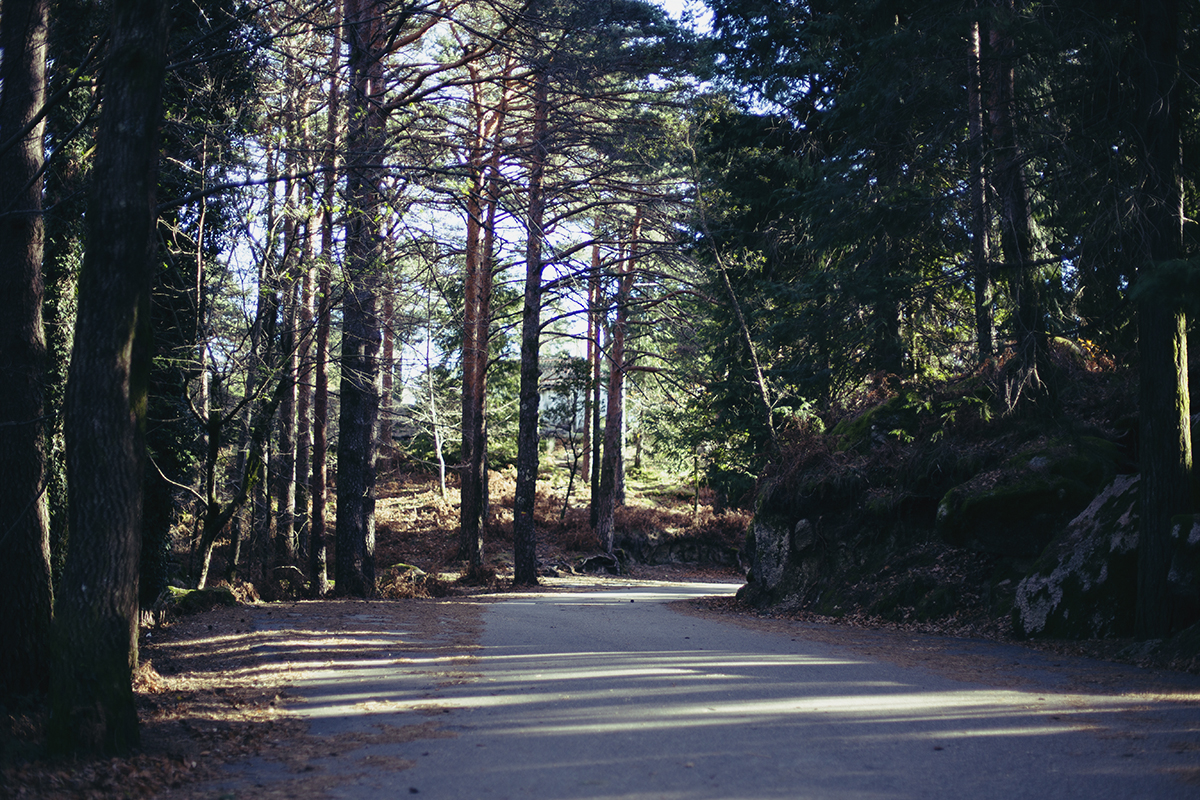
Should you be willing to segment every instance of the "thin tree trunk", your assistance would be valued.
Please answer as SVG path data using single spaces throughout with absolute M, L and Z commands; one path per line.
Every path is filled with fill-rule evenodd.
M 466 562 L 468 572 L 478 571 L 482 564 L 483 550 L 484 499 L 483 494 L 485 374 L 488 357 L 488 327 L 490 312 L 484 290 L 485 274 L 490 275 L 490 266 L 483 257 L 483 193 L 485 185 L 483 150 L 485 143 L 485 123 L 481 97 L 482 88 L 477 81 L 473 87 L 477 130 L 470 157 L 470 181 L 466 201 L 466 240 L 464 293 L 462 407 L 462 453 L 463 467 L 460 480 L 460 530 L 458 559 Z
M 221 442 L 222 419 L 218 407 L 209 411 L 209 444 L 206 489 L 207 499 L 199 551 L 200 564 L 197 588 L 205 588 L 209 572 L 212 550 L 217 537 L 234 518 L 238 511 L 251 497 L 255 489 L 262 481 L 265 441 L 269 436 L 274 416 L 287 386 L 278 382 L 273 396 L 256 405 L 251 424 L 251 434 L 246 447 L 246 461 L 238 479 L 237 492 L 229 502 L 222 505 L 216 496 L 214 479 Z
M 478 411 L 479 473 L 479 497 L 481 530 L 485 527 L 490 513 L 488 458 L 489 433 L 487 415 L 487 374 L 490 356 L 493 278 L 496 267 L 494 255 L 496 232 L 496 216 L 500 201 L 500 149 L 496 144 L 489 169 L 485 224 L 483 229 L 482 268 L 480 277 L 479 302 L 481 311 L 476 320 L 477 333 L 476 338 L 482 345 L 480 369 L 476 376 L 477 384 L 476 393 L 479 400 Z M 502 121 L 503 112 L 497 114 Z
M 488 513 L 487 458 L 486 378 L 490 352 L 491 302 L 496 209 L 499 201 L 500 151 L 497 136 L 505 121 L 513 90 L 508 84 L 511 63 L 504 74 L 505 87 L 495 108 L 487 109 L 483 98 L 487 86 L 474 66 L 467 67 L 471 70 L 475 129 L 470 158 L 470 183 L 466 200 L 466 223 L 467 229 L 464 286 L 462 427 L 462 468 L 460 484 L 460 531 L 458 559 L 466 562 L 468 571 L 477 571 L 483 563 L 483 532 Z M 485 161 L 485 150 L 491 146 L 491 157 Z
M 589 340 L 592 361 L 590 365 L 591 375 L 590 391 L 591 399 L 591 460 L 589 480 L 589 522 L 591 530 L 596 531 L 599 522 L 600 482 L 602 457 L 601 412 L 602 372 L 601 360 L 603 356 L 601 336 L 607 311 L 602 302 L 603 294 L 600 270 L 599 250 L 594 250 L 592 270 L 589 280 L 589 313 L 592 319 L 592 329 L 594 340 Z
M 379 293 L 382 247 L 379 215 L 381 167 L 384 158 L 383 71 L 382 59 L 385 42 L 381 4 L 375 0 L 352 0 L 347 4 L 345 29 L 348 40 L 351 81 L 351 123 L 347 137 L 346 293 L 343 299 L 343 337 L 342 341 L 337 486 L 335 583 L 338 594 L 367 597 L 375 592 L 375 509 L 377 437 L 381 396 Z
M 126 752 L 138 744 L 139 732 L 131 680 L 137 660 L 138 576 L 144 447 L 143 430 L 150 351 L 145 339 L 153 261 L 159 126 L 169 5 L 148 0 L 114 0 L 112 33 L 93 176 L 93 194 L 88 213 L 88 244 L 81 278 L 79 311 L 66 405 L 71 541 L 63 584 L 56 607 L 54 668 L 51 677 L 51 715 L 47 737 L 54 751 Z
M 548 78 L 544 68 L 537 71 L 534 78 L 533 109 L 534 113 L 528 196 L 528 233 L 526 251 L 526 275 L 522 321 L 520 373 L 517 471 L 514 505 L 514 583 L 520 585 L 537 585 L 536 534 L 534 519 L 539 452 L 539 354 L 540 348 L 544 221 L 544 178 L 547 155 L 548 103 Z
M 381 403 L 379 428 L 380 456 L 385 460 L 391 457 L 393 446 L 392 436 L 393 398 L 395 374 L 394 296 L 391 286 L 385 288 L 383 299 L 381 373 Z
M 313 243 L 315 215 L 309 214 L 306 224 L 307 231 L 303 265 L 303 275 L 299 300 L 299 329 L 302 335 L 297 352 L 297 419 L 293 535 L 297 550 L 297 559 L 303 563 L 307 554 L 307 540 L 309 513 L 309 487 L 312 458 L 312 377 L 314 368 L 312 352 L 312 333 L 315 316 L 316 266 Z
M 304 265 L 302 258 L 307 237 L 300 219 L 302 194 L 301 180 L 288 177 L 284 180 L 283 229 L 283 254 L 279 287 L 282 298 L 283 327 L 280 337 L 280 380 L 286 382 L 278 422 L 278 453 L 273 465 L 275 481 L 275 503 L 274 558 L 276 563 L 294 563 L 297 553 L 295 526 L 297 441 L 299 424 L 300 306 L 299 286 Z M 293 60 L 288 67 L 289 77 L 283 123 L 286 135 L 284 169 L 287 176 L 293 176 L 300 171 L 302 150 L 305 146 L 302 133 L 307 117 L 307 104 L 301 96 L 301 82 L 296 64 Z
M 974 267 L 974 299 L 978 361 L 983 362 L 994 355 L 993 339 L 989 224 L 987 202 L 987 174 L 984 160 L 982 84 L 983 78 L 982 59 L 983 55 L 981 24 L 976 20 L 972 25 L 968 66 L 968 114 L 972 259 Z
M 343 5 L 340 0 L 334 2 L 332 26 L 333 40 L 329 58 L 330 86 L 327 101 L 327 135 L 323 193 L 321 207 L 321 255 L 318 263 L 317 318 L 314 347 L 312 446 L 310 483 L 309 490 L 311 506 L 309 550 L 310 595 L 319 598 L 328 594 L 326 514 L 327 488 L 328 368 L 331 307 L 331 267 L 334 255 L 334 230 L 333 211 L 337 181 L 338 153 L 341 125 L 340 85 L 337 76 L 341 58 Z
M 284 325 L 280 339 L 281 356 L 280 361 L 282 371 L 278 379 L 283 382 L 284 386 L 278 421 L 278 452 L 273 464 L 276 490 L 275 517 L 275 563 L 290 563 L 295 560 L 297 548 L 295 536 L 296 448 L 298 421 L 298 384 L 299 362 L 297 349 L 299 342 L 298 331 L 299 315 L 297 287 L 292 274 L 294 270 L 288 270 L 283 287 L 285 294 L 283 311 Z
M 312 444 L 312 464 L 309 490 L 311 506 L 309 556 L 310 590 L 314 597 L 322 597 L 328 592 L 326 516 L 327 484 L 328 370 L 330 323 L 330 302 L 328 298 L 331 287 L 329 263 L 323 255 L 320 267 L 319 295 L 322 299 L 319 307 L 314 354 L 314 382 Z
M 625 349 L 628 319 L 628 305 L 631 291 L 635 241 L 640 235 L 640 215 L 635 221 L 627 251 L 618 261 L 616 312 L 609 355 L 609 378 L 605 425 L 604 446 L 599 492 L 597 536 L 605 552 L 612 553 L 614 544 L 615 509 L 620 501 L 623 465 L 624 380 L 626 368 Z
M 993 28 L 990 33 L 989 82 L 988 98 L 992 140 L 995 154 L 994 185 L 1000 202 L 1000 243 L 1015 309 L 1013 320 L 1020 370 L 1009 399 L 1010 405 L 1034 403 L 1046 393 L 1041 373 L 1048 356 L 1041 301 L 1033 255 L 1033 240 L 1023 151 L 1018 139 L 1015 117 L 1016 110 L 1014 41 Z M 992 0 L 1010 17 L 1016 14 L 1016 0 Z
M 46 495 L 48 468 L 44 423 L 47 349 L 42 314 L 44 288 L 42 270 L 44 231 L 41 209 L 42 181 L 37 177 L 43 164 L 43 124 L 39 123 L 22 139 L 0 155 L 0 305 L 0 387 L 0 542 L 4 542 L 4 557 L 0 559 L 0 653 L 0 705 L 8 696 L 45 691 L 48 685 L 52 599 L 48 505 Z M 4 4 L 0 43 L 4 61 L 0 67 L 0 130 L 6 137 L 28 126 L 42 106 L 45 94 L 47 0 L 10 0 Z
M 427 304 L 426 333 L 425 342 L 425 363 L 427 382 L 430 423 L 433 437 L 435 454 L 438 462 L 439 486 L 439 497 L 444 501 L 447 496 L 446 473 L 446 463 L 444 455 L 440 419 L 437 408 L 434 377 L 432 364 L 433 292 L 426 296 Z
M 467 201 L 467 227 L 464 290 L 462 407 L 462 454 L 463 466 L 460 482 L 460 534 L 457 558 L 466 562 L 468 571 L 477 570 L 481 566 L 483 549 L 482 526 L 481 466 L 483 459 L 482 429 L 483 399 L 480 384 L 487 357 L 486 341 L 481 342 L 479 320 L 484 314 L 482 299 L 482 273 L 488 266 L 482 263 L 480 225 L 481 206 L 480 199 L 481 174 L 477 172 L 472 178 Z
M 591 380 L 592 366 L 597 354 L 595 311 L 593 307 L 596 278 L 600 267 L 600 251 L 599 242 L 592 245 L 591 268 L 589 274 L 587 307 L 586 312 L 587 327 L 586 342 L 586 361 L 588 372 L 588 382 L 584 394 L 583 424 L 584 426 L 581 447 L 582 452 L 580 462 L 581 473 L 585 478 L 590 476 L 592 431 L 592 410 L 593 396 Z

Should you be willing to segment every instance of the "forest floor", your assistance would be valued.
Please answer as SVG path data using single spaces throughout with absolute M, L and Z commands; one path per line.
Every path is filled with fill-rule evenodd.
M 364 612 L 395 616 L 397 628 L 410 634 L 409 653 L 462 650 L 477 636 L 482 601 L 509 591 L 511 559 L 511 481 L 502 474 L 493 477 L 492 492 L 498 509 L 486 534 L 486 563 L 494 580 L 468 586 L 456 581 L 457 489 L 442 498 L 429 480 L 406 477 L 386 481 L 378 504 L 377 559 L 385 602 L 352 600 L 255 602 L 172 618 L 141 631 L 141 663 L 135 682 L 143 739 L 141 751 L 131 757 L 82 761 L 51 758 L 44 755 L 45 708 L 10 709 L 0 721 L 0 798 L 56 798 L 201 797 L 192 788 L 218 774 L 223 765 L 257 755 L 299 765 L 313 747 L 329 747 L 305 737 L 305 724 L 287 710 L 293 672 L 263 667 L 262 650 L 281 647 L 306 648 L 319 639 L 322 654 L 340 649 L 358 659 L 372 656 L 360 643 L 338 636 Z M 1004 638 L 1003 627 L 987 620 L 965 625 L 963 618 L 910 625 L 887 623 L 852 612 L 838 619 L 755 611 L 728 597 L 692 603 L 688 612 L 737 617 L 744 625 L 769 626 L 800 623 L 809 635 L 854 646 L 856 631 L 873 630 L 872 649 L 889 648 L 898 660 L 920 651 L 937 662 L 942 648 L 930 636 L 928 646 L 914 647 L 912 633 Z M 744 534 L 749 515 L 733 512 L 715 514 L 704 503 L 697 513 L 688 494 L 654 481 L 634 481 L 619 526 L 701 531 L 737 542 Z M 550 492 L 539 498 L 539 561 L 546 570 L 569 574 L 582 557 L 597 551 L 587 526 L 586 497 L 576 498 L 562 515 L 563 493 Z M 742 573 L 730 567 L 678 564 L 632 566 L 627 580 L 739 582 Z M 1039 644 L 1064 653 L 1133 662 L 1127 641 Z M 304 640 L 290 641 L 271 620 L 303 618 Z M 948 578 L 970 580 L 970 569 L 943 558 Z M 305 776 L 306 796 L 320 796 L 318 776 Z M 388 731 L 379 735 L 427 737 L 431 730 Z M 420 581 L 393 565 L 413 565 L 425 573 Z M 347 740 L 335 745 L 349 754 L 365 742 Z

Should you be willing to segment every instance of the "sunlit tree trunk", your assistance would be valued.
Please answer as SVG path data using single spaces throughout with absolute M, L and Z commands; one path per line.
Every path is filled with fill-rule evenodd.
M 592 430 L 592 414 L 593 394 L 591 382 L 592 365 L 597 356 L 596 321 L 593 306 L 594 285 L 600 266 L 600 248 L 598 242 L 593 244 L 591 255 L 591 269 L 589 273 L 586 315 L 587 330 L 585 355 L 588 373 L 588 382 L 584 392 L 583 427 L 581 446 L 580 471 L 585 480 L 590 478 Z
M 43 123 L 33 123 L 45 97 L 47 2 L 43 0 L 10 0 L 4 4 L 0 40 L 3 59 L 0 68 L 0 138 L 7 139 L 28 128 L 28 132 L 0 155 L 0 354 L 0 527 L 4 553 L 0 564 L 0 704 L 9 696 L 47 689 L 52 594 L 51 589 L 49 514 L 46 493 L 48 463 L 43 421 L 45 412 L 46 344 L 42 315 L 44 226 L 41 211 L 42 180 L 38 177 L 43 163 Z
M 462 452 L 463 466 L 460 481 L 460 530 L 458 558 L 466 562 L 468 569 L 478 569 L 482 562 L 483 547 L 482 492 L 484 379 L 487 357 L 487 335 L 481 336 L 481 319 L 488 314 L 483 299 L 484 270 L 490 269 L 481 258 L 482 164 L 477 154 L 472 154 L 471 175 L 466 204 L 466 245 L 464 292 L 462 405 Z
M 312 452 L 309 492 L 311 505 L 308 548 L 311 595 L 322 598 L 328 591 L 326 515 L 327 493 L 328 368 L 331 303 L 329 297 L 331 287 L 330 270 L 326 248 L 319 265 L 320 274 L 318 284 L 319 301 L 314 350 Z
M 394 318 L 394 295 L 391 285 L 384 289 L 382 301 L 381 403 L 379 429 L 380 457 L 384 459 L 385 467 L 392 450 L 392 424 L 394 401 L 393 396 L 395 380 L 396 356 Z
M 311 505 L 308 555 L 309 561 L 310 595 L 322 598 L 329 590 L 327 563 L 326 507 L 327 503 L 328 369 L 332 298 L 331 293 L 331 273 L 334 254 L 334 227 L 333 212 L 337 184 L 338 152 L 342 122 L 339 71 L 341 62 L 343 6 L 341 0 L 335 0 L 331 22 L 332 40 L 328 63 L 330 79 L 327 100 L 327 119 L 320 221 L 321 252 L 317 267 L 316 322 L 313 353 L 313 401 L 311 467 L 309 491 Z
M 596 532 L 602 548 L 609 554 L 614 550 L 615 507 L 621 502 L 621 486 L 623 482 L 623 445 L 624 387 L 626 367 L 626 338 L 628 330 L 628 308 L 632 285 L 632 273 L 637 239 L 640 235 L 640 215 L 635 221 L 627 248 L 618 263 L 616 308 L 609 354 L 609 376 L 604 433 L 604 445 L 601 469 Z
M 460 534 L 458 558 L 475 571 L 482 565 L 483 531 L 487 516 L 487 427 L 486 420 L 487 370 L 490 353 L 491 302 L 496 209 L 498 204 L 500 153 L 497 137 L 505 122 L 512 91 L 509 81 L 511 62 L 503 75 L 504 86 L 494 107 L 487 107 L 488 83 L 483 80 L 482 70 L 475 64 L 468 64 L 472 96 L 473 136 L 468 157 L 469 181 L 466 200 L 466 243 L 464 287 L 462 421 L 462 467 L 460 485 Z
M 297 399 L 297 424 L 294 503 L 293 507 L 294 533 L 298 560 L 303 561 L 308 553 L 309 487 L 311 467 L 312 432 L 313 330 L 315 322 L 315 294 L 317 286 L 314 239 L 317 234 L 316 216 L 310 212 L 306 220 L 305 246 L 302 262 L 303 275 L 300 290 L 298 312 L 299 329 L 302 335 L 297 352 L 298 376 Z
M 150 351 L 145 341 L 155 241 L 158 140 L 169 5 L 147 0 L 114 0 L 111 44 L 106 66 L 104 103 L 98 132 L 92 199 L 88 213 L 88 241 L 80 288 L 80 306 L 66 402 L 66 419 L 71 541 L 63 582 L 56 606 L 54 666 L 51 677 L 52 706 L 48 737 L 53 750 L 122 753 L 138 745 L 139 729 L 131 681 L 137 658 L 137 576 L 140 535 L 145 403 Z
M 444 501 L 447 495 L 446 466 L 441 422 L 436 396 L 432 354 L 433 308 L 433 293 L 429 292 L 426 298 L 427 313 L 426 318 L 425 357 L 425 368 L 427 383 L 429 419 L 434 445 L 434 450 L 438 465 L 439 487 L 439 497 Z
M 601 420 L 602 368 L 603 351 L 602 338 L 607 310 L 603 301 L 603 294 L 599 248 L 593 250 L 592 270 L 589 276 L 589 311 L 592 335 L 589 339 L 591 355 L 590 371 L 591 375 L 590 390 L 591 461 L 589 479 L 590 502 L 589 507 L 589 526 L 595 532 L 599 522 L 599 513 L 602 449 Z
M 1176 298 L 1147 293 L 1138 303 L 1138 330 L 1140 445 L 1141 480 L 1139 489 L 1140 525 L 1137 604 L 1134 627 L 1139 638 L 1162 638 L 1184 623 L 1169 592 L 1167 579 L 1171 566 L 1170 520 L 1173 515 L 1191 513 L 1191 451 L 1186 318 Z M 1140 279 L 1151 275 L 1157 266 L 1183 255 L 1183 191 L 1180 126 L 1182 95 L 1179 83 L 1179 0 L 1147 0 L 1133 4 L 1138 33 L 1135 80 L 1137 92 L 1136 129 L 1143 143 L 1141 183 L 1138 190 L 1142 243 Z
M 298 344 L 299 303 L 298 288 L 291 273 L 284 276 L 283 326 L 280 338 L 280 374 L 278 378 L 284 385 L 278 420 L 278 450 L 273 467 L 275 482 L 275 495 L 274 557 L 277 563 L 290 563 L 296 558 L 295 519 L 296 463 L 296 446 L 298 422 L 298 375 L 299 371 Z

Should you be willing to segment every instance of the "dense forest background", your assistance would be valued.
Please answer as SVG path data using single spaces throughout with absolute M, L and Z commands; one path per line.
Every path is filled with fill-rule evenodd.
M 130 688 L 139 615 L 174 583 L 205 587 L 219 545 L 225 577 L 268 582 L 280 567 L 298 570 L 312 596 L 376 592 L 374 509 L 381 469 L 433 472 L 461 498 L 457 554 L 466 578 L 483 576 L 489 469 L 513 468 L 513 582 L 537 583 L 535 501 L 546 447 L 563 448 L 589 502 L 596 549 L 611 552 L 629 452 L 685 484 L 709 486 L 718 506 L 753 507 L 756 487 L 821 448 L 813 442 L 870 405 L 899 398 L 940 420 L 920 434 L 937 439 L 955 425 L 1007 419 L 1061 427 L 1070 390 L 1083 372 L 1130 388 L 1127 450 L 1141 475 L 1138 634 L 1161 637 L 1192 620 L 1168 588 L 1170 518 L 1193 512 L 1187 341 L 1196 294 L 1197 8 L 1177 0 L 837 0 L 709 0 L 692 25 L 643 0 L 374 0 L 157 3 L 147 0 L 5 0 L 0 22 L 0 502 L 1 690 L 5 700 L 50 692 L 52 744 L 60 750 L 124 751 L 138 738 Z M 967 376 L 987 377 L 939 406 L 930 397 Z M 884 449 L 914 435 L 900 425 L 875 434 Z

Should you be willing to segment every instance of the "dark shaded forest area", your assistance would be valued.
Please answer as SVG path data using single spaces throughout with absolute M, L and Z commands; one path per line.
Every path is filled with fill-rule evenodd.
M 1188 342 L 1197 308 L 1196 186 L 1200 120 L 1196 6 L 1175 0 L 809 0 L 709 0 L 681 20 L 647 0 L 156 1 L 6 0 L 0 16 L 0 470 L 0 711 L 48 707 L 47 746 L 59 753 L 128 753 L 139 741 L 133 690 L 139 624 L 191 589 L 253 586 L 260 596 L 374 596 L 397 577 L 393 550 L 377 554 L 377 508 L 407 480 L 432 485 L 438 508 L 459 511 L 426 549 L 465 584 L 535 585 L 548 568 L 546 542 L 616 571 L 648 558 L 664 537 L 684 536 L 671 559 L 739 562 L 748 572 L 742 602 L 783 611 L 909 622 L 948 618 L 1002 635 L 1164 639 L 1191 635 L 1200 613 L 1200 527 L 1192 469 Z M 647 491 L 674 499 L 662 513 L 631 510 Z M 387 542 L 404 541 L 404 519 L 390 518 Z

